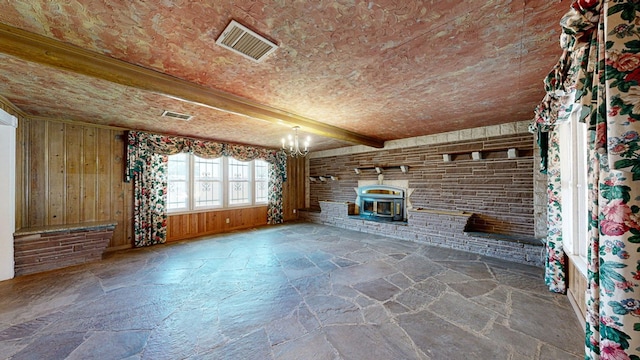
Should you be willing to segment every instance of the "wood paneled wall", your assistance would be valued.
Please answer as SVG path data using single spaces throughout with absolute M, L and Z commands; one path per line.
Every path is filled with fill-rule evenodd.
M 123 182 L 125 167 L 125 130 L 96 126 L 89 124 L 37 119 L 21 119 L 17 133 L 17 180 L 16 229 L 28 227 L 78 223 L 92 221 L 114 220 L 118 222 L 109 250 L 128 248 L 132 247 L 133 217 L 133 184 Z M 170 216 L 168 224 L 168 240 L 185 239 L 266 224 L 266 207 L 255 207 Z M 288 180 L 284 184 L 284 221 L 295 220 L 299 216 L 292 211 L 305 207 L 305 159 L 290 159 L 287 166 Z
M 228 209 L 204 212 L 170 215 L 168 219 L 167 228 L 168 233 L 167 237 L 167 241 L 175 241 L 231 231 L 265 225 L 267 224 L 267 206 L 256 207 L 233 209 Z
M 308 177 L 307 163 L 308 159 L 306 158 L 293 158 L 289 157 L 287 163 L 287 180 L 283 185 L 283 215 L 285 221 L 298 220 L 298 215 L 297 210 L 308 207 L 305 201 L 305 188 Z
M 16 228 L 77 223 L 95 221 L 114 220 L 118 222 L 109 249 L 131 248 L 133 195 L 131 184 L 123 182 L 125 162 L 125 133 L 121 130 L 59 121 L 26 119 L 19 123 L 17 138 L 19 169 L 22 176 L 18 183 L 17 198 L 19 211 L 16 215 Z

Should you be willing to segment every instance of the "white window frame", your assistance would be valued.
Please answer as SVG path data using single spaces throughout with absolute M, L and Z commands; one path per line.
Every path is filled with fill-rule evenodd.
M 571 117 L 569 121 L 558 125 L 558 134 L 560 141 L 561 200 L 562 208 L 562 235 L 564 250 L 581 273 L 586 276 L 587 274 L 586 260 L 589 237 L 588 228 L 588 192 L 587 173 L 588 169 L 587 158 L 587 124 L 578 120 L 577 111 Z
M 261 160 L 248 161 L 249 165 L 248 169 L 249 173 L 247 184 L 249 195 L 249 201 L 237 204 L 230 204 L 230 197 L 229 188 L 233 180 L 230 179 L 229 170 L 229 157 L 221 157 L 221 178 L 220 183 L 222 200 L 220 205 L 202 206 L 196 206 L 194 197 L 195 191 L 195 178 L 194 174 L 195 168 L 195 155 L 191 154 L 187 154 L 188 158 L 187 195 L 186 207 L 166 210 L 171 214 L 197 212 L 233 208 L 237 208 L 259 206 L 265 206 L 268 202 L 268 193 L 265 201 L 256 201 L 256 190 L 257 182 L 255 175 L 256 162 L 262 162 L 267 164 L 267 175 L 270 168 L 271 164 Z M 175 155 L 168 155 L 170 157 Z M 268 182 L 268 176 L 266 181 Z

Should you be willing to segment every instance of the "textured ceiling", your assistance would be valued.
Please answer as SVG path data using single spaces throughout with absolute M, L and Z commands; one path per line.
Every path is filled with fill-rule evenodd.
M 293 114 L 384 141 L 530 119 L 534 107 L 543 98 L 542 80 L 560 56 L 558 23 L 570 3 L 545 0 L 521 1 L 415 1 L 411 0 L 351 1 L 201 1 L 180 0 L 134 1 L 82 0 L 0 0 L 0 23 L 21 29 L 165 74 Z M 282 136 L 290 131 L 289 126 L 230 113 L 135 87 L 130 87 L 12 56 L 10 51 L 0 47 L 0 94 L 29 115 L 72 120 L 271 147 L 277 147 Z M 216 45 L 215 40 L 232 18 L 279 44 L 280 48 L 261 63 L 255 63 Z M 313 149 L 324 149 L 348 146 L 349 142 L 313 135 Z M 195 115 L 193 120 L 185 122 L 158 117 L 164 109 Z

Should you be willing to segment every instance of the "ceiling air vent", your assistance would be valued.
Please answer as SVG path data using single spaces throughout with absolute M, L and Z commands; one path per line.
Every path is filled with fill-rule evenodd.
M 232 20 L 220 36 L 216 41 L 217 44 L 243 56 L 254 61 L 259 62 L 276 50 L 278 46 L 270 41 L 250 30 L 244 26 L 233 20 Z
M 191 115 L 183 114 L 175 112 L 164 110 L 161 116 L 173 118 L 179 120 L 187 121 L 191 120 L 193 116 Z

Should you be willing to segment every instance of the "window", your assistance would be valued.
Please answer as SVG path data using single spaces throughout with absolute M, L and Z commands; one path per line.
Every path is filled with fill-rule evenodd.
M 249 175 L 249 163 L 236 160 L 232 158 L 228 158 L 228 169 L 229 179 L 228 183 L 229 189 L 229 205 L 237 205 L 248 204 L 250 203 L 249 194 L 249 184 L 250 180 Z
M 565 252 L 574 260 L 574 264 L 586 275 L 586 261 L 588 241 L 588 207 L 587 160 L 587 127 L 585 123 L 578 121 L 576 116 L 572 116 L 571 120 L 558 126 L 560 142 L 560 158 L 562 209 L 562 232 Z
M 168 157 L 168 182 L 167 205 L 168 210 L 188 209 L 188 202 L 189 164 L 189 155 L 184 153 L 173 155 Z
M 169 212 L 188 211 L 239 206 L 248 206 L 267 203 L 268 197 L 269 164 L 261 160 L 257 160 L 246 162 L 227 157 L 207 159 L 185 153 L 168 156 L 168 189 L 167 208 Z
M 268 188 L 269 168 L 269 164 L 265 161 L 259 160 L 255 160 L 255 183 L 254 181 L 255 189 L 255 199 L 256 203 L 268 203 Z

